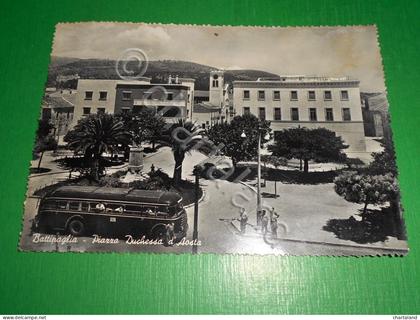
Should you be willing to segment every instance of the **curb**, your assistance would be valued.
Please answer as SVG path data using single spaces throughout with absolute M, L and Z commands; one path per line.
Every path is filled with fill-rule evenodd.
M 307 240 L 298 239 L 290 238 L 284 238 L 278 237 L 272 240 L 282 241 L 295 242 L 312 244 L 328 246 L 346 247 L 350 247 L 362 249 L 380 250 L 391 251 L 399 251 L 405 253 L 409 252 L 409 248 L 384 247 L 372 246 L 368 245 L 350 244 L 337 243 L 321 241 Z M 238 236 L 251 238 L 264 239 L 264 237 L 257 234 L 252 235 L 248 234 L 241 234 L 239 230 L 236 225 L 231 222 L 230 223 L 238 232 Z
M 277 240 L 295 242 L 324 245 L 349 247 L 360 248 L 370 249 L 385 250 L 397 251 L 408 252 L 410 248 L 383 247 L 373 246 L 357 244 L 347 244 L 328 242 L 323 241 L 307 240 L 288 238 L 277 238 Z M 256 193 L 257 192 L 255 188 L 241 181 L 239 183 L 246 186 L 254 192 Z M 240 234 L 240 236 L 247 237 L 252 237 L 254 236 Z M 237 229 L 237 228 L 232 222 L 231 224 Z M 260 238 L 259 236 L 255 236 L 253 237 Z

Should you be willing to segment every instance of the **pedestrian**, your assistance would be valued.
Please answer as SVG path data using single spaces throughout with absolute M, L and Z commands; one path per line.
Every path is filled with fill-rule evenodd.
M 278 221 L 276 214 L 275 216 L 274 214 L 273 219 L 272 217 L 270 224 L 271 222 L 271 229 L 272 237 L 276 239 L 277 237 Z
M 274 207 L 273 206 L 270 210 L 270 222 L 273 218 L 274 217 L 278 218 L 279 216 L 275 211 Z
M 241 208 L 241 212 L 240 217 L 238 220 L 240 221 L 240 229 L 242 234 L 245 234 L 246 230 L 246 226 L 248 221 L 248 215 L 246 213 L 244 208 Z
M 263 215 L 261 220 L 262 228 L 261 230 L 262 234 L 266 235 L 268 231 L 268 225 L 269 219 L 265 211 L 263 211 Z

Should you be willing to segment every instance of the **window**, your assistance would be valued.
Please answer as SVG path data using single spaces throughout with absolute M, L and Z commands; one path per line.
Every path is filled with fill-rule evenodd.
M 70 202 L 69 205 L 69 210 L 76 211 L 80 210 L 79 209 L 79 202 Z
M 309 111 L 309 117 L 310 121 L 317 121 L 317 112 L 316 108 L 310 108 Z
M 86 91 L 85 94 L 85 100 L 92 100 L 93 96 L 93 91 Z
M 212 87 L 217 88 L 220 86 L 218 85 L 219 83 L 217 79 L 213 79 L 212 83 Z
M 341 100 L 347 100 L 349 99 L 348 92 L 347 90 L 343 90 L 340 92 Z
M 259 91 L 258 92 L 258 100 L 265 100 L 265 91 L 261 90 Z
M 104 114 L 106 109 L 103 107 L 98 107 L 97 109 L 97 113 L 100 114 Z
M 332 95 L 331 91 L 324 91 L 324 100 L 332 100 Z
M 280 100 L 280 91 L 273 91 L 273 100 Z
M 250 91 L 248 90 L 244 90 L 243 93 L 243 100 L 249 100 L 250 98 Z
M 67 202 L 65 201 L 58 201 L 57 204 L 57 209 L 67 209 Z
M 308 91 L 308 99 L 309 101 L 313 101 L 317 99 L 316 98 L 315 91 Z
M 274 108 L 274 120 L 281 120 L 281 108 Z
M 298 92 L 296 91 L 291 91 L 290 94 L 290 100 L 294 101 L 298 100 Z
M 100 94 L 99 100 L 107 100 L 107 92 L 105 91 L 100 91 L 99 95 Z
M 122 94 L 122 99 L 125 100 L 131 100 L 131 93 L 133 92 L 129 91 L 123 91 Z
M 298 108 L 291 108 L 291 120 L 294 121 L 299 121 L 299 113 Z
M 83 110 L 83 115 L 89 115 L 91 110 L 91 108 L 89 107 L 84 107 Z
M 88 212 L 89 210 L 89 203 L 85 202 L 82 202 L 81 205 L 81 210 L 84 212 Z
M 173 93 L 168 93 L 167 96 L 167 100 L 171 101 L 172 99 L 173 101 Z
M 350 108 L 344 108 L 342 109 L 343 121 L 351 121 L 351 117 Z
M 326 108 L 325 111 L 325 117 L 326 121 L 332 121 L 334 120 L 333 115 L 333 109 L 331 108 Z
M 244 107 L 243 110 L 243 115 L 249 115 L 250 113 L 250 107 Z
M 264 107 L 260 107 L 259 110 L 259 119 L 261 120 L 265 120 L 266 118 L 265 108 Z
M 126 107 L 124 108 L 122 108 L 122 114 L 127 114 L 130 110 L 130 108 Z

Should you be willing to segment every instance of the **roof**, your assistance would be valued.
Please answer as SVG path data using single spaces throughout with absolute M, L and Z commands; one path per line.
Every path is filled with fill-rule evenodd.
M 173 205 L 179 202 L 182 198 L 178 193 L 174 192 L 154 190 L 142 190 L 126 188 L 114 188 L 91 186 L 63 186 L 51 192 L 48 196 L 51 197 L 74 198 L 89 199 L 110 200 L 153 203 Z
M 221 108 L 220 106 L 214 106 L 208 103 L 198 103 L 193 105 L 193 112 L 198 113 L 209 113 L 218 112 L 222 109 Z
M 209 95 L 209 91 L 199 90 L 195 90 L 194 92 L 194 96 L 197 97 L 207 97 L 208 99 Z
M 43 100 L 43 104 L 46 105 L 51 108 L 63 108 L 74 109 L 74 105 L 73 101 L 74 101 L 73 95 L 66 95 L 69 97 L 61 96 L 56 96 L 46 95 Z
M 117 90 L 118 88 L 127 87 L 131 87 L 143 89 L 147 89 L 155 87 L 157 88 L 162 87 L 166 89 L 170 88 L 175 89 L 180 89 L 189 90 L 189 87 L 181 84 L 177 84 L 157 83 L 149 83 L 151 84 L 143 83 L 132 83 L 122 82 L 118 82 L 117 85 Z

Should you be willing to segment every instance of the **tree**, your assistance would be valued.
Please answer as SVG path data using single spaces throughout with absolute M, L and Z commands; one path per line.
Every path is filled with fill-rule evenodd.
M 155 142 L 160 136 L 165 125 L 165 122 L 162 117 L 157 114 L 153 110 L 145 109 L 139 112 L 132 112 L 120 114 L 116 117 L 124 122 L 124 127 L 131 133 L 133 142 L 134 144 L 139 145 L 149 140 L 152 144 L 152 148 L 155 149 Z
M 362 215 L 363 222 L 366 218 L 368 204 L 378 205 L 383 204 L 388 201 L 392 201 L 398 194 L 398 186 L 394 178 L 391 174 L 381 175 L 375 175 L 361 174 L 351 171 L 347 171 L 337 177 L 334 179 L 336 193 L 343 197 L 348 201 L 357 203 L 364 204 Z
M 132 137 L 129 132 L 125 129 L 123 122 L 117 119 L 112 115 L 108 114 L 92 114 L 80 120 L 73 130 L 69 131 L 64 138 L 64 141 L 68 143 L 69 149 L 73 150 L 75 154 L 82 154 L 85 162 L 90 166 L 91 170 L 90 175 L 93 179 L 98 180 L 100 176 L 103 172 L 104 168 L 100 161 L 104 152 L 115 152 L 119 144 L 127 145 Z
M 42 119 L 38 121 L 38 126 L 36 134 L 36 139 L 35 146 L 33 150 L 34 156 L 40 154 L 38 163 L 37 167 L 37 171 L 39 171 L 41 166 L 42 159 L 45 151 L 57 149 L 57 142 L 51 134 L 51 130 L 55 127 L 47 120 Z
M 218 145 L 223 144 L 224 146 L 223 151 L 225 155 L 231 158 L 233 166 L 236 167 L 237 163 L 240 161 L 252 160 L 258 153 L 258 134 L 262 134 L 262 136 L 271 131 L 270 126 L 270 122 L 264 120 L 260 120 L 255 116 L 251 114 L 239 116 L 234 117 L 230 123 L 222 123 L 216 124 L 208 130 L 208 137 L 214 144 Z M 241 135 L 244 131 L 246 138 L 242 138 Z M 262 143 L 264 142 L 262 138 Z
M 385 149 L 381 152 L 372 153 L 373 160 L 369 165 L 368 169 L 371 174 L 385 174 L 389 173 L 396 177 L 398 175 L 396 161 L 395 152 L 392 141 L 387 139 L 381 144 Z
M 179 184 L 182 179 L 182 165 L 186 154 L 198 146 L 198 141 L 202 139 L 202 134 L 204 130 L 199 128 L 195 123 L 183 119 L 179 119 L 176 123 L 172 124 L 163 134 L 160 141 L 163 144 L 171 147 L 175 162 L 173 178 L 175 184 Z
M 304 171 L 306 174 L 309 170 L 309 161 L 323 162 L 336 161 L 342 162 L 346 159 L 346 155 L 341 151 L 347 147 L 341 137 L 337 137 L 334 132 L 324 128 L 309 129 L 300 127 L 298 128 L 285 129 L 277 133 L 275 137 L 275 143 L 269 147 L 273 154 L 274 155 L 291 159 L 293 158 L 298 159 L 304 162 Z
M 34 150 L 34 152 L 38 154 L 40 153 L 39 159 L 37 167 L 37 171 L 40 171 L 42 159 L 45 151 L 51 150 L 55 150 L 57 147 L 57 142 L 54 138 L 53 136 L 49 135 L 44 137 L 37 139 L 36 144 Z

